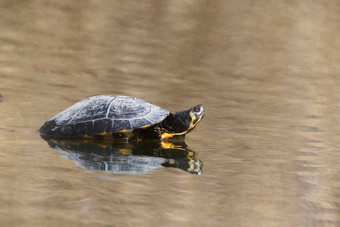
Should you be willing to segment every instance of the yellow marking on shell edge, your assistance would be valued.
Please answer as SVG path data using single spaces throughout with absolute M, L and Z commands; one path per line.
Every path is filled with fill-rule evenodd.
M 128 130 L 126 129 L 122 129 L 124 130 L 118 131 L 124 133 L 128 132 L 133 131 L 132 129 Z
M 100 133 L 99 135 L 104 136 L 111 135 L 113 133 L 102 132 L 104 133 Z
M 118 150 L 120 151 L 119 152 L 122 154 L 127 154 L 131 155 L 132 154 L 132 150 L 128 148 L 122 148 Z
M 103 137 L 104 140 L 112 140 L 112 133 L 103 132 L 103 133 L 98 134 L 98 135 Z
M 133 129 L 128 129 L 130 130 L 124 129 L 120 131 L 118 131 L 118 133 L 122 133 L 126 135 L 126 137 L 132 137 L 134 133 L 133 134 Z
M 148 125 L 140 127 L 141 129 L 145 129 L 151 127 L 151 125 Z
M 83 137 L 83 139 L 86 139 L 84 140 L 88 139 L 92 139 L 94 137 L 92 136 L 88 136 L 86 133 Z

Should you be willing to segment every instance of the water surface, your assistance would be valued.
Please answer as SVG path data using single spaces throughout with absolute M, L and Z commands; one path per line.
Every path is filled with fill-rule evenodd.
M 336 1 L 241 1 L 68 1 L 0 1 L 0 80 L 0 160 L 0 219 L 3 226 L 137 226 L 338 226 L 340 222 L 340 156 L 340 116 L 340 51 L 340 4 Z M 134 96 L 148 101 L 174 112 L 200 104 L 205 105 L 206 115 L 198 127 L 185 138 L 187 146 L 203 164 L 202 175 L 191 174 L 179 168 L 166 168 L 160 165 L 142 174 L 121 174 L 82 167 L 79 163 L 50 147 L 37 133 L 41 125 L 57 113 L 87 97 L 101 94 Z

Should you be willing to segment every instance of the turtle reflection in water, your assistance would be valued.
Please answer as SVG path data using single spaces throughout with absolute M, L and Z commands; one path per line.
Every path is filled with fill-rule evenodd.
M 201 174 L 203 163 L 196 158 L 197 154 L 196 152 L 189 150 L 184 142 L 182 142 L 175 144 L 167 142 L 145 142 L 141 143 L 135 142 L 131 143 L 112 143 L 108 144 L 87 142 L 83 141 L 67 141 L 47 140 L 50 146 L 56 150 L 64 154 L 67 159 L 75 161 L 78 166 L 90 170 L 97 170 L 111 172 L 117 174 L 145 174 L 155 169 L 166 167 L 171 167 L 178 168 L 193 174 Z

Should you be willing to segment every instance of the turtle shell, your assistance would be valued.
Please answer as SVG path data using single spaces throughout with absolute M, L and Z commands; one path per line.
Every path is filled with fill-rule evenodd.
M 161 122 L 171 113 L 167 110 L 163 109 L 147 101 L 133 97 L 123 96 L 94 96 L 81 101 L 68 108 L 55 116 L 45 123 L 38 132 L 44 134 L 51 135 L 51 137 L 60 138 L 64 137 L 69 138 L 80 138 L 86 136 L 91 136 L 106 133 L 124 132 L 127 130 L 148 127 Z

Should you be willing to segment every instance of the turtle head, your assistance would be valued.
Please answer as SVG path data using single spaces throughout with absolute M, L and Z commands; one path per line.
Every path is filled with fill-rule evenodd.
M 204 116 L 205 112 L 203 105 L 197 105 L 187 110 L 181 111 L 171 115 L 166 118 L 163 123 L 164 133 L 162 133 L 162 139 L 166 138 L 175 137 L 182 137 L 187 133 L 191 131 L 197 126 Z
M 194 129 L 199 123 L 204 116 L 205 112 L 203 105 L 198 105 L 190 109 L 189 110 L 189 117 L 190 115 L 189 121 L 190 121 L 187 132 L 185 133 L 187 133 Z

